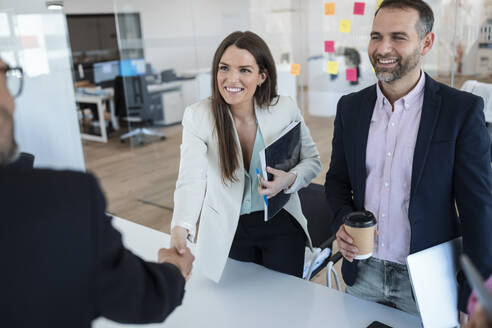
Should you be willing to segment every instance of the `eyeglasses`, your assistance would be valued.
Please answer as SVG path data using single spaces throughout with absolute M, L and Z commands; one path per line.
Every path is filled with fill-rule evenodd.
M 14 98 L 18 97 L 21 93 L 23 88 L 23 69 L 20 67 L 14 67 L 7 66 L 0 68 L 1 73 L 5 74 L 6 84 L 8 89 L 10 93 Z

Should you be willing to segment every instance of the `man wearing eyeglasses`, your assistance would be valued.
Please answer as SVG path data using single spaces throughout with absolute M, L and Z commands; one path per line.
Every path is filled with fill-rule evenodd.
M 5 163 L 12 162 L 18 158 L 17 146 L 13 134 L 13 125 L 12 121 L 14 106 L 14 98 L 20 94 L 22 90 L 23 73 L 21 67 L 11 68 L 2 62 L 0 69 L 0 74 L 2 74 L 2 81 L 4 86 L 0 91 L 0 97 L 1 101 L 0 108 L 0 163 Z
M 145 262 L 123 247 L 120 234 L 111 226 L 111 220 L 105 213 L 105 199 L 94 176 L 77 172 L 28 169 L 8 164 L 16 157 L 17 147 L 14 138 L 14 95 L 18 96 L 22 89 L 22 69 L 11 68 L 0 59 L 0 237 L 0 327 L 90 327 L 92 320 L 100 316 L 124 323 L 146 323 L 163 321 L 181 302 L 184 294 L 185 277 L 189 276 L 194 258 L 187 248 L 184 255 L 178 255 L 175 250 L 159 249 L 158 263 Z

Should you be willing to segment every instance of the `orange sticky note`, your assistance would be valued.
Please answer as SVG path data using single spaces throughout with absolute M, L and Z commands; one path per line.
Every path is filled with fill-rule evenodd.
M 335 3 L 333 2 L 328 2 L 324 4 L 324 11 L 325 15 L 335 15 Z
M 335 51 L 335 41 L 326 41 L 324 42 L 325 48 L 325 52 L 330 53 L 334 53 Z
M 377 0 L 377 8 L 379 8 L 381 4 L 384 0 Z
M 349 20 L 340 20 L 340 26 L 339 28 L 340 32 L 345 33 L 350 33 L 351 29 L 351 21 Z
M 357 81 L 357 69 L 355 68 L 347 68 L 346 71 L 346 80 L 349 81 Z
M 291 68 L 290 73 L 292 75 L 298 75 L 296 76 L 300 75 L 301 65 L 299 64 L 291 64 Z
M 338 62 L 334 61 L 328 61 L 327 68 L 327 72 L 330 74 L 337 75 L 338 73 Z
M 365 3 L 363 2 L 354 2 L 354 15 L 364 15 L 365 9 Z

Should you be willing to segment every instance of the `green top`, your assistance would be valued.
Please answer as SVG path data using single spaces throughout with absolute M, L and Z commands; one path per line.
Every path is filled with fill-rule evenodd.
M 258 126 L 251 159 L 249 167 L 249 171 L 244 170 L 245 174 L 245 180 L 243 197 L 240 215 L 247 214 L 257 211 L 264 211 L 264 203 L 263 196 L 258 193 L 258 186 L 259 182 L 256 173 L 256 169 L 258 168 L 261 176 L 262 172 L 261 165 L 259 154 L 260 150 L 265 149 L 265 144 Z

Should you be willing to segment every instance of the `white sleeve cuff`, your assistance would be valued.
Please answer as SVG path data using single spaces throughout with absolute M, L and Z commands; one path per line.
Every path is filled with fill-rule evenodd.
M 301 180 L 298 175 L 298 173 L 294 170 L 288 172 L 296 175 L 296 179 L 295 180 L 289 188 L 285 189 L 284 188 L 284 193 L 288 194 L 296 192 L 299 188 L 301 184 Z
M 196 232 L 196 228 L 191 225 L 191 224 L 184 222 L 176 222 L 172 221 L 171 224 L 171 231 L 176 226 L 178 226 L 187 229 L 188 233 L 187 239 L 192 243 L 194 242 Z

